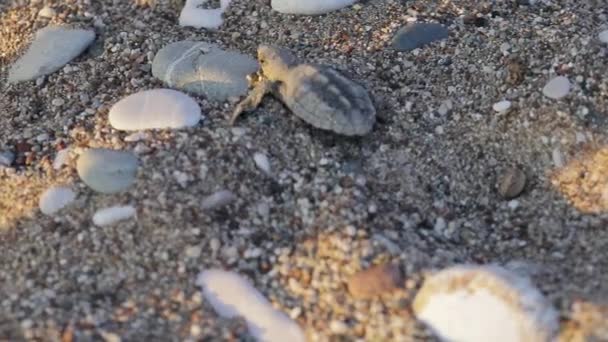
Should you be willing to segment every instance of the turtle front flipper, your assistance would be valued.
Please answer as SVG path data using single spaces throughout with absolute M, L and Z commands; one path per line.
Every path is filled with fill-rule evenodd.
M 230 125 L 234 125 L 237 118 L 244 112 L 251 111 L 255 109 L 259 106 L 263 99 L 265 95 L 271 93 L 273 86 L 273 82 L 265 78 L 261 77 L 257 74 L 248 77 L 248 78 L 253 88 L 245 99 L 239 103 L 237 105 L 230 119 Z

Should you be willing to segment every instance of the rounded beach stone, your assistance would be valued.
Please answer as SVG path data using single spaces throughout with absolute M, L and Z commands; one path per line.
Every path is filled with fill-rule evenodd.
M 119 130 L 132 130 L 163 129 L 170 128 L 174 129 L 194 126 L 199 122 L 202 116 L 200 107 L 191 97 L 181 92 L 170 89 L 154 89 L 135 93 L 125 98 L 116 103 L 111 109 L 109 113 L 109 121 L 112 127 Z
M 501 196 L 505 199 L 512 199 L 520 195 L 524 189 L 526 184 L 526 174 L 520 169 L 515 167 L 511 167 L 503 174 L 500 180 L 498 187 L 498 191 Z
M 52 215 L 64 208 L 74 201 L 77 195 L 68 187 L 58 186 L 53 186 L 45 191 L 41 196 L 39 200 L 39 207 L 42 213 L 46 215 Z
M 81 154 L 77 162 L 77 171 L 82 181 L 94 190 L 103 193 L 116 193 L 124 190 L 134 183 L 138 165 L 137 157 L 131 152 L 106 149 L 89 149 Z
M 223 22 L 223 15 L 232 0 L 221 0 L 218 8 L 202 8 L 211 0 L 187 0 L 180 14 L 179 21 L 179 26 L 212 29 L 216 29 L 220 27 Z
M 8 80 L 9 83 L 14 83 L 36 79 L 41 76 L 50 74 L 61 68 L 83 52 L 95 39 L 95 32 L 90 30 L 73 29 L 57 26 L 48 26 L 36 32 L 33 42 L 23 56 L 18 59 L 9 69 Z
M 308 0 L 304 1 L 300 0 L 271 0 L 271 7 L 276 11 L 287 14 L 316 15 L 327 13 L 333 11 L 349 6 L 355 3 L 355 0 Z
M 550 80 L 544 87 L 542 91 L 545 96 L 554 99 L 560 99 L 564 97 L 569 93 L 571 88 L 571 84 L 568 78 L 564 76 L 559 76 Z
M 203 95 L 210 99 L 222 101 L 232 97 L 246 95 L 249 85 L 246 76 L 258 70 L 258 64 L 253 58 L 237 52 L 225 51 L 215 45 L 204 42 L 186 41 L 180 41 L 166 46 L 157 53 L 153 61 L 152 68 L 153 75 L 164 82 L 169 86 L 190 92 Z
M 439 272 L 427 278 L 415 298 L 413 306 L 416 316 L 433 330 L 441 340 L 479 342 L 492 341 L 497 342 L 520 341 L 550 341 L 556 334 L 559 326 L 557 312 L 538 290 L 533 286 L 529 280 L 498 266 L 455 266 Z
M 350 278 L 348 282 L 348 290 L 353 297 L 361 299 L 372 298 L 379 295 L 391 292 L 402 286 L 404 280 L 401 271 L 397 265 L 391 264 L 384 264 L 380 265 L 377 265 L 357 273 Z
M 392 43 L 393 48 L 398 51 L 410 51 L 428 44 L 448 37 L 448 32 L 447 28 L 440 24 L 434 23 L 410 23 L 398 31 L 393 38 Z

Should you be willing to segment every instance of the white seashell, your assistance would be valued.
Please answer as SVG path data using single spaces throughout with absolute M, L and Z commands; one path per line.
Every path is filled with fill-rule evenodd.
M 135 216 L 136 212 L 135 208 L 129 205 L 127 206 L 117 206 L 105 208 L 97 210 L 93 217 L 93 223 L 98 226 L 105 226 L 113 224 L 119 221 L 125 220 Z

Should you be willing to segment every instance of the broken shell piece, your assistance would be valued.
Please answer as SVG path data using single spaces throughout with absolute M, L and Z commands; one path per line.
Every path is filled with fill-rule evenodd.
M 540 292 L 529 280 L 497 266 L 455 266 L 432 275 L 426 280 L 416 297 L 413 305 L 416 316 L 428 325 L 442 340 L 451 341 L 483 342 L 487 341 L 498 342 L 521 341 L 535 342 L 550 341 L 558 331 L 558 316 L 556 311 Z

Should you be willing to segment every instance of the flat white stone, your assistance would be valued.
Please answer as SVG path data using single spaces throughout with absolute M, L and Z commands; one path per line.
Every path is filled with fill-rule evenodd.
M 41 196 L 39 200 L 39 207 L 42 213 L 46 215 L 52 215 L 67 206 L 75 200 L 76 195 L 69 187 L 57 186 L 53 186 L 45 191 Z
M 33 42 L 23 56 L 18 59 L 10 68 L 8 78 L 8 83 L 16 83 L 22 81 L 33 80 L 41 76 L 50 74 L 61 68 L 83 52 L 95 39 L 95 31 L 75 29 L 70 29 L 58 26 L 48 26 L 36 32 Z
M 243 317 L 247 323 L 248 329 L 251 335 L 260 341 L 269 342 L 305 342 L 305 337 L 300 327 L 285 314 L 273 308 L 266 298 L 246 280 L 237 273 L 220 270 L 212 269 L 201 272 L 196 281 L 197 285 L 202 287 L 203 296 L 220 316 L 227 318 L 238 317 Z
M 128 219 L 132 217 L 137 213 L 134 207 L 129 205 L 130 206 L 116 206 L 100 209 L 96 211 L 92 219 L 94 224 L 98 226 L 105 226 L 113 224 L 120 221 Z
M 52 8 L 48 6 L 44 6 L 38 13 L 39 18 L 40 17 L 47 18 L 51 18 L 55 16 L 56 15 L 56 11 Z
M 544 86 L 543 90 L 543 94 L 547 97 L 554 99 L 560 99 L 564 97 L 569 93 L 571 88 L 571 84 L 568 78 L 563 76 L 559 76 L 552 79 Z
M 608 29 L 599 33 L 598 38 L 602 43 L 604 43 L 608 44 Z
M 283 13 L 290 14 L 313 15 L 317 15 L 326 13 L 340 9 L 354 4 L 356 0 L 283 0 L 271 0 L 271 7 L 276 11 Z
M 112 127 L 118 130 L 123 130 L 127 131 L 153 129 L 175 129 L 194 126 L 200 121 L 202 116 L 200 107 L 192 98 L 181 92 L 170 89 L 154 89 L 135 93 L 125 98 L 116 103 L 111 109 L 109 113 L 109 121 Z
M 557 312 L 528 279 L 497 266 L 456 266 L 439 272 L 427 278 L 414 301 L 414 312 L 419 319 L 429 325 L 439 338 L 446 341 L 462 341 L 473 342 L 550 341 L 556 335 L 559 326 Z
M 180 14 L 179 21 L 179 26 L 189 27 L 213 29 L 219 28 L 223 22 L 223 15 L 232 0 L 220 0 L 220 8 L 210 9 L 199 8 L 210 0 L 187 0 Z
M 493 110 L 499 113 L 504 113 L 508 111 L 510 109 L 512 104 L 511 101 L 505 100 L 497 102 L 493 106 Z

